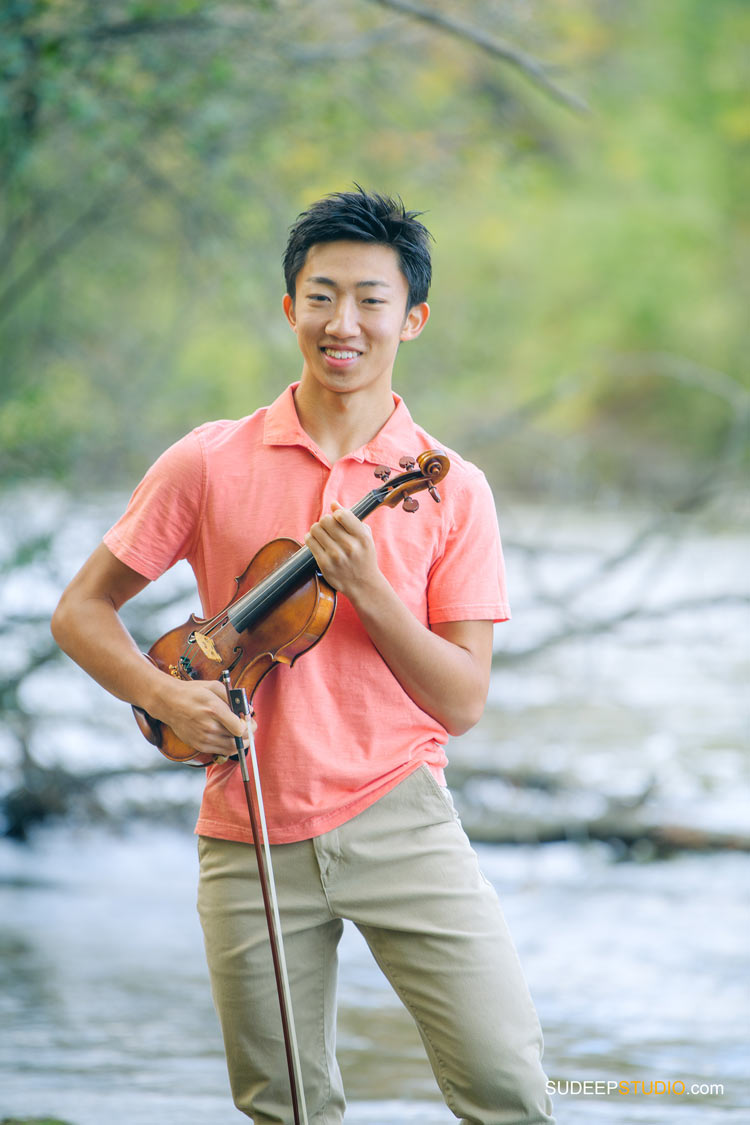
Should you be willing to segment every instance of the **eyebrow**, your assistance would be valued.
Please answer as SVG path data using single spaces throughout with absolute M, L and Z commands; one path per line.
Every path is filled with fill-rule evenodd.
M 315 276 L 306 279 L 306 284 L 311 284 L 324 285 L 335 289 L 339 287 L 337 283 L 332 279 L 322 276 Z M 364 280 L 356 283 L 356 288 L 373 287 L 380 287 L 391 288 L 390 284 L 383 280 Z

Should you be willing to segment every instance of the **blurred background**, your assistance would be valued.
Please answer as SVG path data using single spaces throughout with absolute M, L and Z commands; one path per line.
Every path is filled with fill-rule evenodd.
M 300 371 L 295 341 L 281 314 L 281 257 L 290 223 L 315 197 L 359 183 L 421 209 L 436 241 L 428 332 L 399 355 L 394 386 L 426 429 L 482 466 L 495 489 L 515 617 L 499 628 L 488 712 L 475 730 L 451 744 L 449 780 L 464 822 L 501 897 L 547 1034 L 546 1069 L 557 1087 L 560 1123 L 743 1120 L 750 1102 L 746 1062 L 750 756 L 748 752 L 748 516 L 750 128 L 747 70 L 750 7 L 742 0 L 557 0 L 316 0 L 1 0 L 0 11 L 0 740 L 1 1114 L 54 1114 L 78 1125 L 199 1125 L 234 1121 L 193 908 L 196 861 L 191 833 L 203 782 L 199 771 L 155 761 L 128 713 L 56 652 L 47 625 L 59 592 L 118 515 L 145 469 L 165 446 L 205 419 L 241 416 L 272 400 Z M 342 948 L 340 1050 L 354 1123 L 448 1122 L 416 1035 L 352 930 Z M 178 568 L 126 608 L 126 621 L 144 647 L 197 607 L 189 571 Z M 566 1082 L 684 1082 L 687 1091 L 584 1097 Z

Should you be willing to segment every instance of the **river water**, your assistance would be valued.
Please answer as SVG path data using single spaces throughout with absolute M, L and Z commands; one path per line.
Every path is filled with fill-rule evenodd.
M 450 748 L 462 783 L 455 795 L 465 822 L 531 840 L 544 825 L 569 826 L 569 839 L 541 845 L 476 845 L 485 871 L 498 890 L 545 1029 L 545 1060 L 561 1125 L 750 1121 L 749 857 L 736 851 L 666 854 L 587 840 L 585 826 L 605 809 L 636 809 L 644 821 L 747 835 L 750 792 L 746 682 L 750 666 L 747 613 L 736 595 L 746 593 L 748 536 L 734 528 L 690 524 L 650 538 L 631 558 L 615 563 L 637 530 L 632 516 L 591 519 L 514 509 L 504 523 L 515 621 L 498 629 L 499 662 L 486 715 L 476 730 Z M 199 797 L 199 771 L 183 770 L 158 781 L 161 802 L 148 812 L 155 779 L 114 780 L 98 790 L 104 822 L 80 815 L 38 831 L 27 846 L 0 839 L 0 1114 L 53 1114 L 79 1125 L 222 1125 L 242 1119 L 231 1104 L 194 907 L 197 860 L 188 822 L 166 827 L 168 806 L 193 809 Z M 354 1125 L 438 1124 L 455 1120 L 439 1099 L 419 1039 L 353 927 L 346 928 L 341 951 L 339 1050 Z M 81 715 L 101 714 L 113 765 L 129 756 L 147 762 L 150 749 L 134 741 L 127 710 L 91 688 L 79 673 L 62 664 L 49 667 L 32 746 L 39 760 L 85 769 L 102 754 Z M 68 571 L 93 545 L 91 526 L 104 526 L 98 507 L 69 521 L 53 555 Z M 4 585 L 0 604 L 7 620 L 21 615 L 31 578 L 18 575 Z M 37 569 L 32 578 L 36 606 L 51 606 L 60 577 Z M 18 766 L 8 730 L 0 741 L 5 786 Z M 39 697 L 41 680 L 31 676 L 23 691 L 29 703 Z M 174 622 L 174 607 L 164 624 L 154 610 L 155 634 Z M 524 651 L 546 641 L 533 658 Z
M 78 1125 L 222 1125 L 242 1119 L 231 1104 L 193 904 L 196 863 L 194 840 L 186 833 L 141 826 L 118 836 L 91 829 L 62 829 L 41 833 L 30 848 L 4 842 L 1 849 L 0 928 L 2 953 L 0 1110 L 7 1114 L 54 1113 Z M 483 868 L 498 889 L 545 1028 L 547 1073 L 561 1092 L 577 1081 L 665 1083 L 723 1087 L 722 1094 L 559 1094 L 556 1101 L 559 1122 L 690 1122 L 747 1121 L 750 1104 L 747 935 L 750 931 L 750 909 L 737 892 L 747 881 L 747 861 L 739 855 L 689 856 L 645 864 L 615 863 L 606 845 L 559 844 L 542 847 L 479 847 Z M 439 1102 L 417 1035 L 354 929 L 347 927 L 342 945 L 339 1046 L 350 1106 L 346 1119 L 366 1125 L 408 1122 L 436 1125 L 455 1119 Z

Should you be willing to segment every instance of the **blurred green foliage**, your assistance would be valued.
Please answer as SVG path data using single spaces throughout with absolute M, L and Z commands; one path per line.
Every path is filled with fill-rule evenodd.
M 354 183 L 401 194 L 408 206 L 423 209 L 436 239 L 431 323 L 426 334 L 398 358 L 396 386 L 425 427 L 481 461 L 512 487 L 534 491 L 567 474 L 625 490 L 669 482 L 718 456 L 747 399 L 725 388 L 747 383 L 750 107 L 743 68 L 750 31 L 750 7 L 741 0 L 645 0 L 473 1 L 461 6 L 461 20 L 542 60 L 557 83 L 587 100 L 591 113 L 574 113 L 497 57 L 457 34 L 364 0 L 210 2 L 206 0 L 4 0 L 0 26 L 0 481 L 55 476 L 77 488 L 132 484 L 162 447 L 205 418 L 246 414 L 275 396 L 300 370 L 294 339 L 281 315 L 281 256 L 288 226 L 308 201 Z M 449 17 L 454 5 L 424 0 L 422 7 Z

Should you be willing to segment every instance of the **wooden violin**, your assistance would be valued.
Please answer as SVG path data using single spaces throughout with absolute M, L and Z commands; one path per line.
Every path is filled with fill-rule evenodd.
M 237 581 L 236 597 L 215 617 L 203 619 L 192 615 L 187 622 L 163 635 L 151 648 L 146 656 L 160 670 L 179 679 L 219 680 L 225 671 L 231 674 L 234 687 L 244 688 L 250 701 L 260 681 L 279 663 L 291 665 L 321 639 L 334 617 L 337 592 L 324 580 L 309 549 L 290 538 L 278 538 L 261 547 Z M 419 505 L 413 494 L 426 489 L 435 501 L 441 500 L 435 486 L 449 471 L 449 460 L 441 450 L 427 450 L 414 459 L 405 456 L 398 464 L 405 471 L 390 480 L 392 469 L 380 465 L 373 472 L 382 482 L 351 509 L 361 521 L 382 505 L 394 508 L 401 502 L 406 511 L 415 511 Z M 133 711 L 138 725 L 145 738 L 171 760 L 203 767 L 227 758 L 197 751 L 183 743 L 167 725 L 134 706 Z

